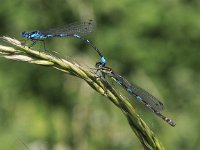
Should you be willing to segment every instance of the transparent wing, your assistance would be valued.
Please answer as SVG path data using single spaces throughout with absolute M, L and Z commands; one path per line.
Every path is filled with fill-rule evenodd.
M 50 29 L 48 31 L 40 32 L 45 35 L 51 34 L 55 35 L 62 34 L 72 35 L 76 34 L 82 36 L 86 35 L 90 33 L 94 30 L 96 26 L 96 22 L 93 20 L 87 20 L 89 21 L 82 22 L 78 22 L 72 23 L 68 25 L 56 28 Z
M 152 108 L 158 111 L 160 111 L 164 109 L 164 106 L 162 102 L 160 101 L 155 97 L 146 91 L 135 84 L 131 84 L 125 79 L 121 76 L 116 73 L 112 72 L 114 80 L 118 82 L 121 85 L 131 94 L 137 97 L 138 96 L 144 101 L 149 104 Z

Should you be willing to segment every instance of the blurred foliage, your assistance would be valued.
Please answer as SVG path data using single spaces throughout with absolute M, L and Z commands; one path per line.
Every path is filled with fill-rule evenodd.
M 200 125 L 199 112 L 200 100 L 200 53 L 199 49 L 200 45 L 200 1 L 196 0 L 152 0 L 148 1 L 130 0 L 103 0 L 99 1 L 77 0 L 59 0 L 55 1 L 51 0 L 1 0 L 0 9 L 0 35 L 6 35 L 20 39 L 22 39 L 19 34 L 23 31 L 31 31 L 37 29 L 47 29 L 80 20 L 95 19 L 97 23 L 97 30 L 89 37 L 107 58 L 108 65 L 132 82 L 136 83 L 163 100 L 166 106 L 165 114 L 177 122 L 177 126 L 173 128 L 160 119 L 133 100 L 134 105 L 138 106 L 138 112 L 156 133 L 166 148 L 179 150 L 200 149 L 199 139 Z M 59 150 L 66 149 L 88 150 L 93 149 L 117 149 L 121 150 L 136 149 L 143 149 L 139 141 L 131 130 L 126 120 L 118 109 L 105 98 L 95 92 L 84 82 L 74 77 L 67 76 L 49 68 L 35 66 L 1 59 L 0 68 L 0 149 L 10 150 L 27 149 L 23 143 L 27 145 L 30 150 L 39 149 Z M 65 38 L 59 39 L 53 39 L 47 40 L 46 44 L 48 50 L 57 50 L 60 55 L 69 59 L 74 59 L 78 62 L 93 68 L 98 58 L 95 52 L 81 41 L 75 39 Z

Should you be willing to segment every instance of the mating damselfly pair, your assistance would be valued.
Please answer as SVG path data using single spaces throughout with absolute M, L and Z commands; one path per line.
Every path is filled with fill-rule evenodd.
M 170 119 L 162 114 L 161 112 L 164 108 L 164 106 L 162 102 L 146 91 L 138 86 L 134 84 L 130 84 L 127 80 L 115 72 L 110 68 L 105 66 L 106 64 L 106 60 L 105 58 L 96 46 L 90 41 L 82 37 L 85 35 L 93 31 L 96 25 L 95 21 L 91 20 L 89 20 L 89 21 L 73 23 L 66 26 L 61 27 L 52 29 L 45 31 L 38 31 L 38 30 L 31 32 L 22 32 L 22 36 L 27 39 L 32 41 L 31 47 L 39 41 L 43 41 L 44 43 L 44 40 L 53 37 L 72 37 L 83 40 L 84 42 L 90 46 L 97 52 L 100 57 L 101 62 L 96 63 L 96 67 L 102 72 L 102 75 L 106 75 L 108 76 L 115 81 L 120 85 L 129 93 L 133 96 L 140 102 L 148 109 L 172 126 L 176 126 L 175 122 Z

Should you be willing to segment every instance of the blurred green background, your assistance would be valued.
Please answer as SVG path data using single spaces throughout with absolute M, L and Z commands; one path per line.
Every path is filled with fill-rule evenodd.
M 200 149 L 200 107 L 200 4 L 200 0 L 151 0 L 147 1 L 133 0 L 103 0 L 99 1 L 79 0 L 0 0 L 0 34 L 21 39 L 20 32 L 25 31 L 33 31 L 37 29 L 48 29 L 81 20 L 94 19 L 97 23 L 97 28 L 95 32 L 88 36 L 102 52 L 107 59 L 108 65 L 131 82 L 136 83 L 157 97 L 161 98 L 165 104 L 164 114 L 176 122 L 177 126 L 173 128 L 139 104 L 133 98 L 133 103 L 140 115 L 148 124 L 156 134 L 167 150 L 190 150 Z M 20 62 L 11 61 L 1 58 L 0 65 L 0 149 L 5 150 L 47 150 L 72 150 L 115 149 L 120 150 L 143 149 L 139 141 L 130 128 L 127 121 L 121 112 L 110 101 L 93 90 L 82 80 L 64 74 L 52 69 Z M 47 40 L 45 49 L 56 50 L 62 56 L 68 59 L 73 59 L 92 68 L 99 58 L 94 50 L 79 40 L 70 38 L 56 38 Z M 6 45 L 2 40 L 0 43 Z

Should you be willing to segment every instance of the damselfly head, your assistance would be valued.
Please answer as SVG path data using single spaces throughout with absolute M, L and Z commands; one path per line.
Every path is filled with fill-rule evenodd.
M 95 65 L 96 68 L 102 68 L 103 67 L 101 62 L 97 62 Z
M 104 72 L 109 73 L 113 73 L 112 69 L 103 65 L 101 62 L 97 62 L 95 66 L 96 68 L 102 70 Z
M 28 37 L 28 33 L 24 31 L 24 32 L 21 33 L 21 36 L 24 37 Z

